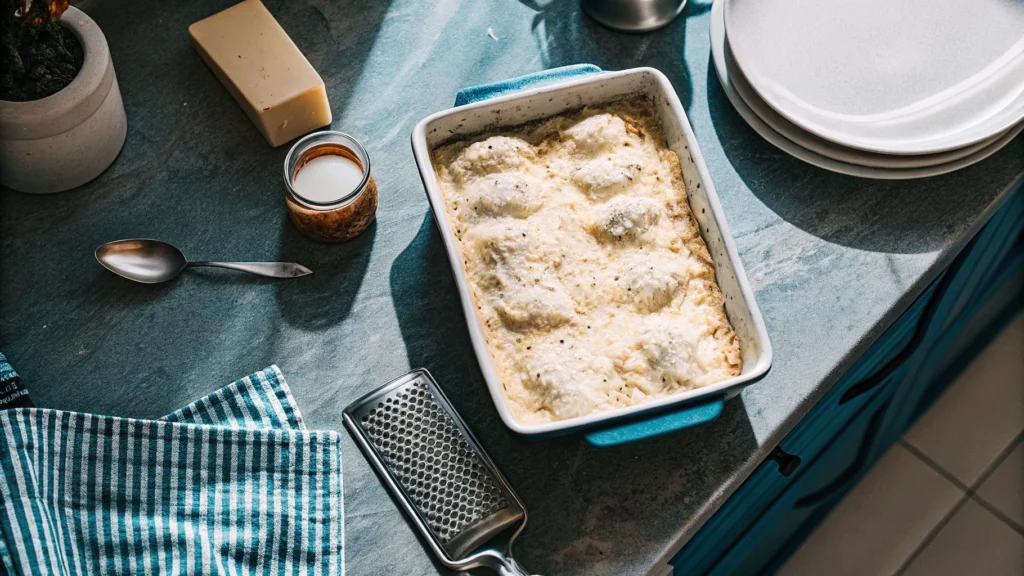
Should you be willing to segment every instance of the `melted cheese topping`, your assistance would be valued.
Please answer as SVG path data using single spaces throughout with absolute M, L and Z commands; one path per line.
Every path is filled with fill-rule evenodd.
M 528 424 L 550 422 L 620 408 L 721 381 L 741 373 L 739 342 L 727 319 L 709 255 L 689 207 L 678 158 L 666 147 L 650 103 L 639 98 L 551 119 L 510 132 L 448 144 L 434 151 L 434 163 L 490 352 L 516 419 Z

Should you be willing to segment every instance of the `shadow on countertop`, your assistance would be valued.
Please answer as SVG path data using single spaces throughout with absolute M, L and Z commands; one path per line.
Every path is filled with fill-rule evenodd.
M 606 70 L 619 70 L 643 66 L 653 66 L 665 73 L 675 88 L 685 110 L 689 111 L 693 97 L 689 71 L 683 57 L 687 19 L 710 11 L 711 2 L 688 2 L 681 15 L 663 28 L 642 34 L 619 32 L 605 27 L 583 13 L 578 1 L 542 0 L 518 0 L 522 4 L 535 12 L 532 28 L 536 40 L 544 56 L 543 67 L 548 68 L 579 63 L 593 63 Z
M 775 147 L 755 132 L 735 110 L 723 90 L 709 52 L 707 79 L 707 100 L 712 121 L 726 156 L 739 176 L 761 202 L 781 218 L 804 231 L 829 242 L 867 251 L 900 254 L 917 254 L 948 248 L 951 220 L 961 223 L 974 219 L 965 218 L 951 219 L 949 213 L 980 214 L 999 192 L 998 188 L 984 186 L 985 178 L 998 158 L 1022 154 L 1024 137 L 1019 137 L 993 156 L 970 167 L 942 176 L 902 181 L 876 180 L 843 175 L 809 165 Z
M 491 401 L 473 350 L 461 304 L 458 291 L 441 237 L 435 226 L 432 214 L 427 211 L 416 236 L 392 264 L 390 275 L 391 294 L 411 368 L 426 367 L 441 385 L 465 419 L 471 424 L 476 416 L 468 412 L 466 408 L 488 405 Z
M 295 262 L 306 266 L 313 271 L 313 275 L 281 281 L 276 284 L 276 297 L 283 321 L 306 330 L 325 330 L 344 320 L 349 313 L 361 286 L 369 263 L 377 231 L 376 222 L 356 238 L 340 244 L 329 244 L 317 242 L 302 235 L 288 218 L 282 218 L 278 260 L 284 262 Z
M 603 550 L 627 537 L 638 551 L 658 546 L 654 534 L 664 530 L 664 524 L 679 523 L 679 517 L 637 517 L 624 527 L 621 519 L 633 517 L 627 510 L 633 502 L 662 501 L 675 511 L 687 506 L 690 515 L 718 489 L 721 478 L 735 472 L 736 462 L 745 460 L 758 446 L 743 401 L 729 401 L 718 420 L 689 430 L 611 448 L 597 448 L 587 444 L 579 434 L 527 442 L 501 425 L 473 351 L 457 289 L 442 240 L 428 211 L 415 238 L 395 260 L 390 271 L 391 293 L 411 366 L 428 368 L 458 411 L 527 505 L 530 520 L 514 551 L 516 558 L 533 573 L 556 574 L 586 565 L 593 574 L 628 574 L 633 568 L 627 558 L 605 557 Z

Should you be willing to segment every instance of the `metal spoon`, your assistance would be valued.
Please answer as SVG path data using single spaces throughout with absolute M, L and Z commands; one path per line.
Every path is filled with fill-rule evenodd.
M 127 239 L 109 242 L 98 247 L 95 252 L 95 257 L 100 264 L 112 272 L 130 280 L 143 283 L 158 283 L 171 280 L 187 267 L 206 266 L 227 268 L 273 278 L 292 278 L 312 274 L 311 270 L 297 263 L 274 262 L 189 262 L 178 248 L 163 241 L 148 239 Z

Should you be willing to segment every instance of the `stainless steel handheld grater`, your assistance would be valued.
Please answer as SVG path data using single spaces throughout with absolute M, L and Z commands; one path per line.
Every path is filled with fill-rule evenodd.
M 511 545 L 525 526 L 527 515 L 525 507 L 468 429 L 425 368 L 410 372 L 352 403 L 344 412 L 345 423 L 370 462 L 444 565 L 457 571 L 481 567 L 491 568 L 503 576 L 530 576 L 511 556 Z

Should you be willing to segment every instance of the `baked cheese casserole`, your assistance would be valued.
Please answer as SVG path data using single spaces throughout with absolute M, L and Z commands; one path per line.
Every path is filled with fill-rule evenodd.
M 739 342 L 728 320 L 710 257 L 690 209 L 678 156 L 668 149 L 650 101 L 639 97 L 607 105 L 597 106 L 512 129 L 445 144 L 434 151 L 434 163 L 451 225 L 458 240 L 468 281 L 493 361 L 516 419 L 525 424 L 544 423 L 626 407 L 718 382 L 741 373 Z

